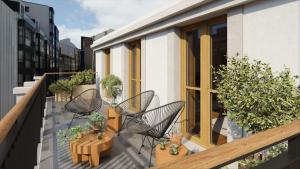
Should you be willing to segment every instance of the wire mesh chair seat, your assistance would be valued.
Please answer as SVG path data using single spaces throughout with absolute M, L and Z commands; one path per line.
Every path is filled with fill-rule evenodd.
M 142 115 L 146 110 L 150 104 L 154 96 L 154 91 L 152 90 L 148 90 L 134 96 L 118 104 L 115 109 L 121 115 L 125 117 L 125 119 L 124 119 L 120 130 L 122 130 L 126 122 L 127 118 L 137 118 L 142 116 Z
M 158 141 L 159 139 L 168 137 L 168 134 L 167 130 L 170 131 L 170 127 L 171 125 L 171 129 L 177 121 L 184 107 L 185 103 L 185 102 L 181 101 L 177 101 L 159 107 L 151 110 L 146 111 L 142 116 L 141 118 L 135 118 L 131 120 L 127 123 L 127 128 L 128 132 L 139 134 L 143 136 L 142 139 L 142 144 L 139 150 L 139 154 L 140 153 L 141 149 L 144 145 L 144 140 L 145 142 L 146 137 L 148 137 L 152 138 L 152 142 L 149 141 L 151 147 L 149 168 L 151 164 L 152 152 L 155 147 L 154 140 Z M 175 123 L 172 125 L 173 121 Z
M 75 118 L 79 118 L 90 115 L 92 112 L 100 109 L 102 105 L 102 101 L 99 90 L 95 89 L 89 89 L 84 91 L 66 104 L 65 107 L 66 111 L 72 112 L 73 113 L 73 117 L 70 123 L 68 127 L 69 129 L 72 123 Z

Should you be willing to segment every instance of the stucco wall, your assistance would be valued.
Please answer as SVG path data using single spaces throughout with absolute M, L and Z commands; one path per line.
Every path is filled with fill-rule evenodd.
M 142 79 L 145 81 L 142 81 L 142 87 L 146 90 L 154 90 L 156 95 L 155 99 L 151 106 L 157 106 L 169 103 L 180 99 L 180 46 L 179 48 L 180 39 L 178 35 L 179 34 L 177 29 L 171 29 L 161 32 L 160 32 L 146 36 L 143 44 L 142 42 Z M 143 72 L 145 72 L 144 75 L 146 77 L 143 77 Z M 143 62 L 143 57 L 145 61 Z
M 229 55 L 235 54 L 237 53 L 249 56 L 252 59 L 258 59 L 270 64 L 275 72 L 282 70 L 286 66 L 290 68 L 293 74 L 300 74 L 300 0 L 287 0 L 283 1 L 275 0 L 265 0 L 263 1 L 257 1 L 239 8 L 230 10 L 228 13 L 228 51 Z
M 96 51 L 95 54 L 95 70 L 97 73 L 97 78 L 102 79 L 104 76 L 104 68 L 105 70 L 104 63 L 104 56 L 105 56 L 104 52 L 100 51 Z
M 110 67 L 110 73 L 115 75 L 122 79 L 123 85 L 123 91 L 122 96 L 118 98 L 118 102 L 127 98 L 128 98 L 128 49 L 126 45 L 124 44 L 121 44 L 114 46 L 109 50 L 111 50 Z

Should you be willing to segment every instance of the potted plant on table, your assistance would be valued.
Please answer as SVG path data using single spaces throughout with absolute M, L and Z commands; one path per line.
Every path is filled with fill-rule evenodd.
M 79 125 L 72 127 L 68 130 L 59 130 L 57 133 L 58 137 L 62 140 L 61 141 L 62 144 L 67 142 L 68 141 L 76 139 L 82 138 L 82 133 L 83 135 L 84 129 Z
M 106 127 L 106 120 L 105 116 L 101 113 L 97 112 L 93 112 L 89 117 L 88 115 L 88 126 L 90 130 L 91 130 L 98 135 L 98 138 L 101 139 L 102 135 L 102 134 L 104 131 Z
M 122 82 L 119 77 L 118 77 L 114 75 L 108 75 L 99 82 L 102 84 L 102 87 L 105 91 L 107 96 L 111 98 L 112 98 L 111 106 L 113 107 L 117 105 L 116 98 L 122 94 Z
M 179 147 L 181 147 L 177 144 L 173 144 L 170 146 L 169 153 L 172 155 L 178 155 L 179 153 Z

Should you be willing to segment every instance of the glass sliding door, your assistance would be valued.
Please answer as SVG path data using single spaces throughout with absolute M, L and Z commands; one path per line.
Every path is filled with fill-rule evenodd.
M 224 111 L 223 105 L 218 102 L 217 98 L 216 85 L 213 81 L 214 77 L 215 78 L 213 73 L 211 73 L 211 79 L 212 77 L 211 84 L 211 128 L 212 133 L 211 138 L 211 143 L 217 145 L 227 143 L 227 123 L 225 120 L 225 116 L 223 115 Z M 227 26 L 226 22 L 221 22 L 214 24 L 210 25 L 210 30 L 211 44 L 210 48 L 211 52 L 211 65 L 214 69 L 216 72 L 220 67 L 222 65 L 226 65 L 227 63 L 226 55 L 227 53 Z
M 140 93 L 141 91 L 141 58 L 140 45 L 140 41 L 136 41 L 134 42 L 129 44 L 129 91 L 129 98 L 134 96 Z M 131 108 L 138 111 L 140 108 L 140 100 L 134 98 L 130 104 Z
M 227 52 L 227 36 L 226 17 L 220 17 L 183 28 L 182 35 L 182 42 L 181 46 L 182 50 L 181 67 L 182 72 L 181 75 L 182 97 L 186 102 L 186 108 L 184 111 L 182 119 L 183 119 L 182 130 L 185 136 L 191 140 L 205 147 L 210 147 L 214 144 L 222 143 L 226 140 L 226 136 L 222 134 L 221 130 L 218 130 L 219 125 L 215 122 L 219 116 L 222 117 L 222 105 L 219 104 L 216 99 L 216 94 L 214 90 L 213 77 L 212 66 L 218 69 L 219 65 L 226 64 L 227 61 L 225 56 Z
M 199 136 L 200 134 L 200 94 L 201 90 L 200 81 L 200 30 L 198 29 L 193 29 L 195 30 L 187 31 L 186 34 L 186 42 L 187 46 L 186 53 L 186 85 L 185 85 L 187 104 L 187 111 L 189 112 L 187 115 L 187 132 L 193 135 Z

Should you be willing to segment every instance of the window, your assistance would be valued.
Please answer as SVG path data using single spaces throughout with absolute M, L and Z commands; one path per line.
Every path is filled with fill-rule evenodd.
M 186 101 L 186 108 L 183 113 L 182 117 L 184 122 L 182 125 L 184 134 L 188 137 L 205 147 L 209 147 L 214 144 L 222 144 L 227 142 L 226 131 L 223 113 L 223 106 L 217 102 L 217 94 L 214 90 L 216 85 L 213 82 L 213 75 L 212 67 L 217 70 L 222 65 L 226 64 L 227 42 L 227 31 L 226 16 L 223 16 L 185 27 L 182 32 L 182 75 L 182 99 Z

